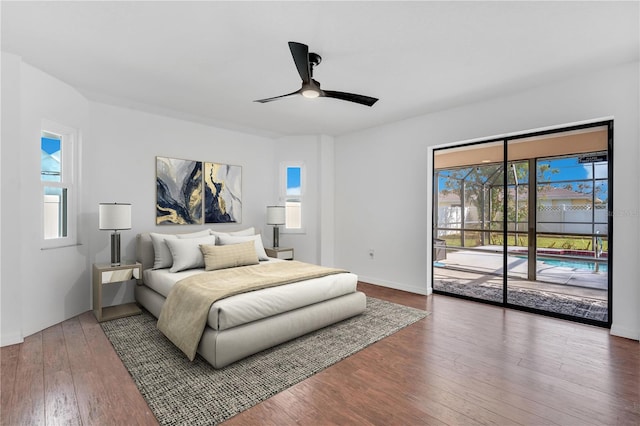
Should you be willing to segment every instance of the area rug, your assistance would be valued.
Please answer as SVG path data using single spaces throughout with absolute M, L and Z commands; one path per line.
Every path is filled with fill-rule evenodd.
M 608 307 L 606 301 L 561 294 L 553 292 L 520 288 L 510 288 L 508 292 L 508 302 L 515 305 L 525 306 L 551 312 L 563 314 L 581 318 L 605 322 L 608 320 Z M 502 287 L 487 283 L 469 285 L 469 284 L 439 279 L 433 289 L 447 292 L 491 301 L 502 302 Z
M 156 329 L 156 318 L 147 313 L 101 323 L 102 327 L 160 424 L 167 425 L 207 425 L 218 424 L 380 340 L 427 316 L 428 312 L 368 297 L 366 311 L 360 315 L 259 353 L 219 370 L 213 369 L 199 354 L 192 363 Z

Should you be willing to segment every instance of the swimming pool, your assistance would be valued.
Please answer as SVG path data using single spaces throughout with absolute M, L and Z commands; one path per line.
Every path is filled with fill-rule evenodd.
M 552 258 L 538 257 L 537 260 L 542 262 L 547 265 L 577 269 L 592 271 L 596 271 L 596 262 L 590 261 L 575 260 L 573 259 L 569 260 L 565 260 Z M 600 263 L 599 265 L 598 272 L 608 272 L 608 263 Z M 523 259 L 527 257 L 522 256 Z

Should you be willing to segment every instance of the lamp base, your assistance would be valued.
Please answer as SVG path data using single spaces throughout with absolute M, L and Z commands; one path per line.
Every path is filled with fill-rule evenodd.
M 273 229 L 273 246 L 274 248 L 278 248 L 279 246 L 279 229 L 277 225 L 275 225 Z
M 120 242 L 120 234 L 115 230 L 111 235 L 111 266 L 120 266 L 121 262 L 120 247 L 121 247 Z

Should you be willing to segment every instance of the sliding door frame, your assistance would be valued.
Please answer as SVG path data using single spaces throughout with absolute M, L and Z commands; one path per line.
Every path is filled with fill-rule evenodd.
M 508 180 L 507 166 L 509 162 L 508 151 L 509 142 L 521 139 L 541 136 L 606 126 L 607 130 L 607 158 L 608 190 L 607 221 L 608 237 L 607 300 L 608 314 L 607 321 L 600 321 L 514 304 L 508 302 L 508 261 L 507 257 L 508 241 L 508 222 L 507 213 L 503 214 L 502 228 L 503 242 L 503 251 L 502 302 L 481 299 L 470 296 L 441 291 L 432 286 L 434 293 L 490 304 L 591 325 L 610 328 L 612 323 L 613 275 L 613 191 L 613 150 L 614 122 L 612 118 L 585 123 L 562 126 L 555 128 L 468 142 L 433 149 L 431 162 L 433 166 L 432 175 L 432 227 L 431 250 L 433 254 L 437 223 L 437 183 L 433 178 L 435 174 L 435 155 L 437 151 L 455 148 L 468 147 L 498 142 L 503 142 L 503 185 L 505 192 L 502 211 L 506 212 L 508 200 L 507 194 Z M 537 184 L 535 174 L 531 172 L 531 164 L 537 161 L 529 159 L 529 184 L 528 247 L 529 275 L 533 269 L 535 274 L 536 244 L 536 214 L 535 201 Z M 430 263 L 430 280 L 434 283 L 434 264 L 433 259 Z

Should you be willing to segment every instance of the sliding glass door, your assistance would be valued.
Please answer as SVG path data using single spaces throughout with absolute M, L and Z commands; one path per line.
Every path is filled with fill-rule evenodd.
M 437 225 L 434 230 L 433 250 L 434 268 L 434 289 L 444 292 L 499 303 L 503 302 L 503 276 L 502 247 L 504 207 L 501 188 L 504 175 L 502 142 L 484 144 L 480 147 L 469 146 L 439 152 L 434 179 L 434 221 Z M 478 163 L 475 157 L 480 150 L 484 156 Z
M 610 216 L 611 204 L 610 183 L 611 177 L 612 121 L 556 131 L 490 141 L 434 151 L 433 236 L 433 288 L 435 292 L 480 300 L 600 325 L 610 325 L 610 261 L 609 250 L 611 230 Z

